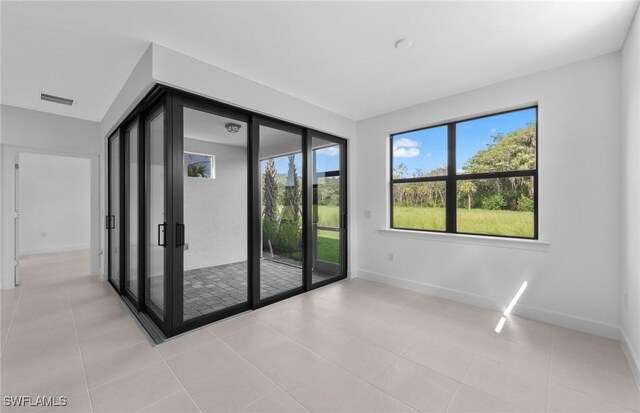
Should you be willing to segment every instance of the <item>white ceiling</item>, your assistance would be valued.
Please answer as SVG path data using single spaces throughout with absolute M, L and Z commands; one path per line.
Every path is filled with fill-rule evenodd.
M 637 5 L 636 1 L 556 2 L 254 2 L 12 2 L 2 1 L 2 103 L 92 120 L 101 120 L 136 63 L 152 41 L 356 120 L 618 50 L 621 46 Z M 72 98 L 76 101 L 72 107 L 39 101 L 40 92 Z M 401 37 L 413 39 L 413 47 L 397 51 L 392 44 Z
M 247 124 L 244 122 L 189 108 L 185 108 L 183 114 L 183 126 L 185 138 L 226 145 L 242 147 L 247 147 Z M 262 150 L 268 147 L 272 147 L 290 143 L 297 146 L 300 151 L 302 139 L 301 135 L 297 135 L 284 131 L 268 127 L 260 126 L 260 146 Z M 226 123 L 234 123 L 240 125 L 240 130 L 236 133 L 229 133 L 226 129 Z
M 188 108 L 184 108 L 184 117 L 183 121 L 184 137 L 197 140 L 227 145 L 243 147 L 247 147 L 247 123 L 219 116 L 205 112 Z M 240 125 L 240 130 L 236 133 L 231 133 L 226 130 L 226 123 L 234 123 Z

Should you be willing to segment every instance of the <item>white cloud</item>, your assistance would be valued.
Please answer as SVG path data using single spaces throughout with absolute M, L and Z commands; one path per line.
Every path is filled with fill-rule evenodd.
M 402 158 L 411 158 L 419 156 L 420 152 L 421 151 L 417 148 L 408 148 L 403 147 L 399 148 L 394 148 L 393 152 L 393 156 L 395 157 Z
M 432 154 L 433 153 L 430 152 L 426 153 L 425 157 L 429 158 L 430 156 L 431 158 Z
M 419 146 L 419 142 L 408 138 L 401 138 L 397 140 L 394 140 L 394 147 L 400 148 L 403 147 L 410 148 Z
M 400 158 L 411 158 L 416 157 L 420 155 L 420 150 L 416 147 L 419 146 L 419 142 L 417 141 L 406 138 L 402 138 L 393 141 L 393 156 Z
M 332 157 L 338 155 L 339 153 L 339 148 L 336 146 L 332 146 L 330 147 L 325 148 L 318 150 L 317 149 L 317 153 L 323 155 Z

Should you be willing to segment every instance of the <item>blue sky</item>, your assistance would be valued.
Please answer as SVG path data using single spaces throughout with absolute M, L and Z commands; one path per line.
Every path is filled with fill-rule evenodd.
M 339 170 L 340 157 L 339 154 L 339 146 L 337 145 L 317 150 L 316 151 L 316 170 L 320 172 L 327 171 Z M 277 174 L 288 173 L 288 156 L 282 156 L 284 157 L 275 158 L 275 163 Z M 302 157 L 301 153 L 296 153 L 294 161 L 298 176 L 302 176 Z M 263 161 L 261 166 L 263 174 L 266 167 L 266 161 Z
M 528 124 L 536 121 L 536 112 L 535 108 L 457 123 L 456 131 L 456 144 L 457 170 L 461 170 L 466 161 L 479 151 L 486 148 L 488 144 L 493 142 L 492 136 L 498 133 L 506 134 L 512 131 L 524 127 Z M 406 177 L 410 177 L 417 168 L 427 171 L 447 166 L 447 127 L 443 126 L 395 135 L 393 142 L 393 167 L 403 163 L 409 168 Z

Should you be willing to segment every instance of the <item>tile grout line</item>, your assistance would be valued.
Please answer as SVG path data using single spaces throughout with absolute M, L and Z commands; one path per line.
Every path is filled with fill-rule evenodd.
M 413 410 L 418 411 L 403 401 L 394 396 L 390 394 L 373 383 L 359 376 L 348 370 L 339 364 L 318 353 L 304 344 L 299 342 L 294 338 L 288 335 L 281 332 L 260 320 L 257 320 L 267 327 L 283 335 L 302 347 L 337 367 L 344 372 L 349 375 L 369 385 L 395 400 L 403 405 L 408 407 Z M 391 364 L 384 369 L 385 371 L 397 362 L 397 357 Z M 437 372 L 435 373 L 442 374 Z
M 9 329 L 7 330 L 7 334 L 3 341 L 2 346 L 0 350 L 0 357 L 4 352 L 8 343 L 8 340 L 13 324 L 20 300 L 22 296 L 22 289 L 20 289 L 18 293 L 18 297 L 16 300 L 13 311 L 11 316 L 11 320 L 9 325 Z M 17 288 L 14 285 L 14 289 Z
M 248 405 L 241 409 L 239 412 L 243 412 L 248 408 L 252 406 L 262 400 L 268 397 L 270 393 L 268 393 L 263 396 L 259 397 L 259 398 L 252 402 Z M 306 408 L 303 404 L 302 407 L 306 409 Z M 297 401 L 295 398 L 294 401 L 295 399 L 297 403 Z
M 550 406 L 550 395 L 551 381 L 551 377 L 553 365 L 553 359 L 555 336 L 555 332 L 552 328 L 551 333 L 551 343 L 549 353 L 549 365 L 548 374 L 547 397 L 546 405 L 547 409 L 547 412 L 549 412 Z
M 190 393 L 189 393 L 184 385 L 176 375 L 166 361 L 155 347 L 153 348 L 160 357 L 165 365 L 169 370 L 173 376 L 177 381 L 180 385 L 182 389 L 187 395 L 192 402 L 198 409 L 201 413 L 202 413 L 202 410 L 192 397 Z M 154 404 L 157 403 L 156 401 Z
M 476 391 L 493 399 L 499 400 L 500 402 L 510 406 L 521 411 L 526 412 L 519 407 L 515 406 L 512 402 L 504 400 L 500 397 L 487 392 L 484 390 L 473 386 L 469 384 L 464 383 L 464 380 L 467 376 L 470 370 L 472 365 L 478 358 L 491 361 L 496 363 L 506 365 L 504 366 L 511 367 L 503 363 L 483 357 L 483 356 L 472 353 L 474 358 L 467 368 L 466 372 L 460 382 L 460 389 L 462 386 L 466 386 L 475 391 Z M 456 395 L 459 390 L 459 388 L 456 392 Z
M 135 413 L 138 413 L 146 409 L 172 397 L 178 394 L 184 390 L 179 390 L 166 396 L 150 404 L 145 406 L 140 409 L 135 411 Z M 196 404 L 196 407 L 200 410 L 198 406 Z
M 449 400 L 443 410 L 443 412 L 447 412 L 453 401 L 455 399 L 459 392 L 463 384 L 461 383 L 460 382 L 456 390 L 453 394 L 451 398 Z
M 93 407 L 92 397 L 89 389 L 88 382 L 86 375 L 86 367 L 84 361 L 84 357 L 83 357 L 79 339 L 77 331 L 77 327 L 74 313 L 71 307 L 71 301 L 69 292 L 67 287 L 65 291 L 71 312 L 72 318 L 74 325 L 74 331 L 76 339 L 76 342 L 78 349 L 82 365 L 83 376 L 85 384 L 91 412 L 94 412 Z
M 510 401 L 505 400 L 499 396 L 489 393 L 483 389 L 476 387 L 471 384 L 460 383 L 476 391 L 498 400 L 502 402 L 520 410 L 524 411 L 524 409 L 516 406 Z M 521 373 L 525 373 L 530 377 L 535 377 L 531 374 L 529 374 L 524 370 L 519 369 L 511 366 L 500 361 L 497 361 L 482 355 L 480 355 L 473 353 L 474 361 L 477 359 L 481 359 L 487 361 L 504 366 L 510 369 L 515 370 Z M 465 375 L 465 379 L 470 369 L 472 362 L 469 367 Z
M 378 377 L 382 376 L 386 370 L 387 370 L 401 358 L 405 360 L 416 364 L 422 367 L 439 374 L 459 383 L 459 387 L 464 385 L 464 379 L 467 375 L 473 363 L 473 360 L 468 366 L 462 379 L 458 380 L 448 375 L 423 364 L 410 359 L 403 355 L 408 351 L 409 347 L 399 355 L 399 356 L 391 365 L 386 367 L 383 371 Z M 468 351 L 475 359 L 480 358 L 494 362 L 508 367 L 521 372 L 526 372 L 526 370 L 520 368 L 514 367 L 508 364 L 492 359 L 476 353 L 472 351 Z M 381 347 L 376 344 L 371 342 L 364 338 L 362 338 L 357 335 L 346 330 L 340 327 L 333 326 L 333 325 L 326 322 L 318 319 L 320 321 L 327 325 L 335 328 L 368 342 L 373 345 Z M 480 392 L 486 395 L 497 399 L 510 405 L 512 404 L 498 397 L 492 395 L 488 393 L 483 390 L 472 387 L 475 390 Z M 454 302 L 453 305 L 449 306 L 445 311 L 436 318 L 443 318 L 458 304 Z M 418 296 L 404 304 L 403 307 L 414 301 L 421 296 Z M 387 394 L 384 390 L 380 389 L 369 381 L 362 379 Z M 385 316 L 385 318 L 389 315 L 395 312 L 401 310 L 399 309 Z M 305 344 L 299 343 L 306 348 L 309 348 L 303 345 Z M 391 353 L 398 354 L 389 350 Z M 291 338 L 296 342 L 295 338 Z M 489 334 L 482 333 L 488 336 Z M 516 344 L 521 344 L 519 343 L 513 343 Z
M 276 386 L 291 397 L 308 411 L 311 412 L 312 410 L 299 400 L 293 395 L 276 382 L 258 367 L 255 365 L 243 355 L 227 343 L 221 338 L 215 335 L 215 332 L 207 331 L 215 336 L 226 346 L 240 357 L 251 366 L 261 373 L 260 374 L 266 378 Z M 245 409 L 257 401 L 264 397 L 268 396 L 268 392 L 267 394 L 253 401 L 246 406 L 245 405 L 241 411 Z M 269 327 L 267 328 L 272 328 L 264 323 L 260 320 L 256 318 L 257 322 Z M 251 326 L 247 326 L 238 331 L 241 331 Z M 235 332 L 231 334 L 235 334 Z

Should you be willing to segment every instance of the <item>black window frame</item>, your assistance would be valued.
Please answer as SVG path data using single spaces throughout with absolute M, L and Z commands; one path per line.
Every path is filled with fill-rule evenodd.
M 538 198 L 539 192 L 538 188 L 539 156 L 539 104 L 534 104 L 498 112 L 494 112 L 484 115 L 461 119 L 394 133 L 389 135 L 389 199 L 390 225 L 391 229 L 433 233 L 442 233 L 514 239 L 539 240 L 538 215 Z M 456 168 L 457 164 L 456 153 L 456 128 L 457 124 L 505 114 L 522 111 L 535 108 L 536 136 L 536 165 L 535 169 L 466 174 L 458 174 Z M 480 233 L 461 232 L 457 230 L 457 185 L 458 181 L 485 179 L 508 178 L 515 177 L 534 177 L 534 230 L 533 237 Z M 396 136 L 403 134 L 447 126 L 447 175 L 409 178 L 394 178 L 394 166 L 393 143 Z M 427 182 L 445 182 L 446 186 L 445 210 L 446 218 L 445 230 L 410 228 L 394 226 L 394 184 L 407 183 L 424 183 Z

